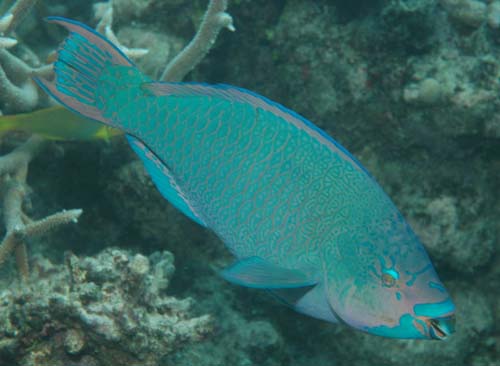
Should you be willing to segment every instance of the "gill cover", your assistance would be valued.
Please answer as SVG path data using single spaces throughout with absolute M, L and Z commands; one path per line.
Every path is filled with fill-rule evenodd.
M 392 338 L 416 338 L 443 339 L 454 331 L 454 305 L 436 273 L 424 249 L 409 227 L 398 213 L 390 221 L 380 226 L 384 231 L 384 236 L 378 233 L 379 229 L 368 226 L 364 233 L 347 232 L 340 235 L 338 245 L 332 246 L 325 253 L 324 263 L 336 263 L 330 268 L 325 268 L 326 295 L 333 312 L 347 324 L 369 333 Z

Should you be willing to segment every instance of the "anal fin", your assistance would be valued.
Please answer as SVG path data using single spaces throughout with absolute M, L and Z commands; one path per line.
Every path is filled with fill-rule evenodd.
M 206 227 L 206 225 L 193 209 L 188 201 L 176 183 L 173 175 L 168 168 L 154 152 L 149 149 L 146 145 L 136 138 L 130 135 L 126 135 L 128 141 L 133 150 L 139 156 L 157 188 L 164 197 L 174 206 L 194 221 L 201 225 Z

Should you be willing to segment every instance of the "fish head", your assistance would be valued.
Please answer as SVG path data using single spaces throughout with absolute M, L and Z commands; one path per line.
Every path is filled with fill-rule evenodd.
M 369 333 L 392 338 L 431 339 L 444 339 L 454 331 L 455 315 L 455 307 L 446 289 L 440 280 L 424 248 L 408 225 L 398 212 L 387 221 L 371 227 L 367 226 L 355 234 L 349 233 L 339 236 L 338 245 L 332 246 L 324 255 L 324 277 L 329 305 L 336 316 L 349 325 Z

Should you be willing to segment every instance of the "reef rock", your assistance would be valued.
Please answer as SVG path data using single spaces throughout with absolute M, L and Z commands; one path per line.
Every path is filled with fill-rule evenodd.
M 32 282 L 27 285 L 17 284 L 0 292 L 0 365 L 72 366 L 157 365 L 165 355 L 180 348 L 183 344 L 199 340 L 211 332 L 212 320 L 209 314 L 195 317 L 190 314 L 191 298 L 179 299 L 166 295 L 165 291 L 174 272 L 173 255 L 168 252 L 156 252 L 148 257 L 117 249 L 107 249 L 94 257 L 79 258 L 73 254 L 66 254 L 64 265 L 56 265 L 40 257 L 36 259 Z

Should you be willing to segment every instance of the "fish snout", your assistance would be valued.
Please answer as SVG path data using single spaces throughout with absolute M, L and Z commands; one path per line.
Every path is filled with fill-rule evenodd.
M 455 332 L 455 314 L 449 316 L 437 318 L 432 318 L 428 320 L 429 329 L 431 338 L 434 339 L 444 340 L 450 335 Z

